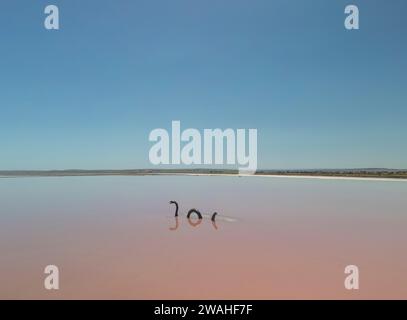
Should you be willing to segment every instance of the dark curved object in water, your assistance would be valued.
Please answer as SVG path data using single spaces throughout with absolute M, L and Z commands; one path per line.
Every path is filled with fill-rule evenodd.
M 175 201 L 171 201 L 168 203 L 173 204 L 175 204 L 176 208 L 175 215 L 175 217 L 178 217 L 178 213 L 179 207 L 177 202 Z
M 215 218 L 217 214 L 217 212 L 214 212 L 211 218 L 211 222 L 212 220 L 214 223 L 215 219 Z
M 195 212 L 198 216 L 199 219 L 202 219 L 202 216 L 200 212 L 196 209 L 191 209 L 188 211 L 187 218 L 189 219 L 191 215 L 191 214 Z

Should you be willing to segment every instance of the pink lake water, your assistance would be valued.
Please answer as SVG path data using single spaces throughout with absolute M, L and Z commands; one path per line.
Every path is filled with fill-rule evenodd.
M 407 299 L 407 182 L 326 180 L 251 177 L 181 176 L 146 176 L 136 177 L 0 178 L 0 298 L 9 299 L 284 299 Z M 44 267 L 51 264 L 58 266 L 60 275 L 59 290 L 48 291 L 44 287 Z M 215 226 L 206 215 L 199 225 L 193 227 L 184 215 L 191 207 L 209 215 L 215 211 L 220 214 Z M 360 290 L 346 290 L 344 268 L 348 265 L 359 266 Z M 169 204 L 170 199 L 180 203 L 180 216 L 175 230 L 174 206 Z

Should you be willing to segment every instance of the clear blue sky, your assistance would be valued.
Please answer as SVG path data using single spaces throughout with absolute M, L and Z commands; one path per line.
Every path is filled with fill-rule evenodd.
M 252 0 L 189 0 L 157 1 L 119 0 L 115 1 L 95 0 L 1 0 L 0 8 L 0 169 L 137 168 L 149 167 L 148 152 L 151 145 L 147 136 L 152 129 L 162 127 L 170 129 L 171 120 L 181 120 L 182 128 L 258 128 L 258 168 L 284 168 L 407 167 L 407 0 L 349 0 L 345 1 L 309 0 Z M 360 11 L 360 31 L 346 31 L 343 25 L 345 4 L 358 4 Z M 59 5 L 61 31 L 48 31 L 43 27 L 44 9 L 47 4 Z

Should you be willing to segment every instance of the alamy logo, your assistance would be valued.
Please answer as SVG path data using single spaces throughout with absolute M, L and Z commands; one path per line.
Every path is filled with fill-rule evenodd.
M 345 14 L 348 14 L 344 22 L 345 28 L 348 30 L 358 30 L 359 28 L 359 10 L 357 6 L 355 5 L 349 5 L 345 7 Z
M 44 27 L 48 30 L 59 30 L 59 10 L 57 6 L 55 5 L 49 5 L 44 9 L 44 13 L 48 15 L 45 19 L 44 23 Z
M 59 288 L 59 270 L 57 266 L 53 265 L 47 265 L 44 270 L 44 273 L 49 275 L 45 278 L 44 283 L 44 285 L 45 289 L 50 290 L 58 290 Z
M 254 174 L 257 169 L 257 129 L 248 129 L 248 155 L 246 152 L 246 129 L 227 129 L 223 130 L 219 129 L 203 129 L 203 138 L 200 131 L 192 128 L 186 129 L 181 132 L 181 126 L 180 121 L 172 121 L 172 127 L 171 136 L 166 129 L 155 129 L 150 132 L 149 141 L 156 142 L 151 148 L 149 154 L 149 159 L 152 164 L 157 165 L 164 164 L 183 165 L 238 165 L 239 173 Z M 171 153 L 170 150 L 170 135 L 171 137 Z
M 344 273 L 349 275 L 345 278 L 344 285 L 347 290 L 358 290 L 359 288 L 359 270 L 357 266 L 355 265 L 349 265 L 345 267 Z

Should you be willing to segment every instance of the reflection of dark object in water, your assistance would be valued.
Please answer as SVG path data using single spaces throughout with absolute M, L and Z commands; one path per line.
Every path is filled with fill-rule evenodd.
M 194 209 L 190 209 L 188 212 L 187 217 L 189 219 L 191 215 L 191 214 L 195 212 L 198 216 L 198 217 L 201 221 L 202 217 L 201 213 L 197 210 L 198 209 L 193 208 Z
M 201 224 L 203 217 L 201 213 L 197 209 L 193 208 L 188 211 L 187 216 L 188 222 L 191 226 L 195 227 Z M 177 230 L 179 225 L 178 216 L 179 206 L 177 202 L 175 201 L 171 201 L 168 203 L 173 204 L 175 204 L 175 225 L 176 226 L 168 228 L 172 231 L 173 231 Z M 217 230 L 218 228 L 216 224 L 216 217 L 218 213 L 214 212 L 211 217 L 211 219 L 213 227 Z M 191 214 L 196 213 L 198 219 L 195 223 L 191 218 Z
M 177 202 L 175 201 L 170 201 L 170 204 L 175 204 L 176 208 L 175 215 L 175 217 L 178 217 L 178 211 L 179 207 Z
M 202 223 L 202 218 L 200 218 L 195 222 L 193 222 L 193 221 L 189 216 L 188 219 L 187 218 L 189 224 L 194 227 L 195 227 Z
M 169 228 L 172 232 L 173 231 L 177 230 L 179 225 L 178 216 L 176 216 L 175 219 L 175 227 L 171 227 Z

